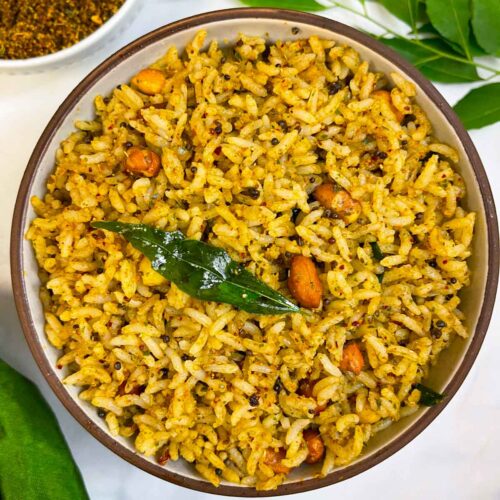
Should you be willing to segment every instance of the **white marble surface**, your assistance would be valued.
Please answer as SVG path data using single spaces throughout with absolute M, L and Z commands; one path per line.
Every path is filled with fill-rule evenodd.
M 189 491 L 162 481 L 128 464 L 91 437 L 67 412 L 51 393 L 34 362 L 24 341 L 15 310 L 11 291 L 9 261 L 9 237 L 12 213 L 17 189 L 29 155 L 46 123 L 67 94 L 99 62 L 126 43 L 159 26 L 199 12 L 239 6 L 235 0 L 144 0 L 143 9 L 126 32 L 88 58 L 65 68 L 34 75 L 0 76 L 0 225 L 0 357 L 37 382 L 56 414 L 83 476 L 92 500 L 171 499 L 207 499 L 214 496 Z M 500 316 L 498 307 L 493 316 L 488 335 L 474 367 L 456 396 L 434 423 L 411 443 L 388 460 L 355 478 L 319 491 L 295 495 L 291 498 L 302 500 L 324 497 L 348 499 L 500 499 L 500 390 L 498 364 L 500 349 Z M 500 193 L 500 123 L 471 134 L 485 165 L 494 193 Z M 469 90 L 470 85 L 440 85 L 439 89 L 451 104 Z M 360 26 L 352 17 L 331 9 L 324 14 L 354 26 Z

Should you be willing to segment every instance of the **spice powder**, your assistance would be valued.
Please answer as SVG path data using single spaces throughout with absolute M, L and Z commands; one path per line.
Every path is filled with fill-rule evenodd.
M 76 43 L 91 34 L 117 12 L 125 0 L 0 0 L 0 59 L 24 59 L 53 53 Z

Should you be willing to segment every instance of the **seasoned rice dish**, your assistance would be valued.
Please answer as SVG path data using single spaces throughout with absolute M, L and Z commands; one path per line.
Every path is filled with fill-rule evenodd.
M 440 396 L 423 386 L 430 367 L 455 336 L 467 337 L 458 291 L 469 284 L 468 265 L 475 215 L 461 207 L 466 186 L 454 167 L 460 159 L 456 151 L 436 138 L 427 116 L 415 101 L 416 87 L 397 74 L 377 74 L 352 48 L 315 37 L 271 43 L 262 38 L 242 35 L 233 45 L 220 47 L 201 30 L 180 55 L 174 46 L 149 68 L 138 68 L 131 81 L 117 86 L 109 96 L 95 96 L 95 118 L 75 123 L 75 131 L 60 144 L 44 197 L 31 199 L 36 215 L 28 231 L 39 266 L 47 338 L 61 353 L 57 363 L 66 384 L 81 387 L 79 397 L 93 405 L 112 435 L 130 438 L 138 452 L 168 467 L 167 462 L 184 459 L 215 486 L 225 481 L 264 490 L 277 488 L 292 470 L 302 465 L 323 476 L 356 459 L 374 434 Z M 226 303 L 196 299 L 156 271 L 151 261 L 120 234 L 90 226 L 99 220 L 143 224 L 165 231 L 181 231 L 186 238 L 221 248 L 254 276 L 302 308 L 289 314 L 255 314 Z

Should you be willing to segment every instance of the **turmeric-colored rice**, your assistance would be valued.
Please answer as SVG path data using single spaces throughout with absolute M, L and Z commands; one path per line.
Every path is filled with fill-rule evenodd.
M 454 168 L 459 154 L 436 139 L 427 117 L 415 101 L 415 86 L 398 75 L 373 72 L 352 48 L 317 38 L 271 43 L 261 38 L 241 35 L 233 47 L 221 49 L 213 40 L 204 51 L 206 32 L 199 32 L 181 55 L 173 47 L 151 67 L 164 73 L 163 90 L 150 96 L 131 84 L 119 84 L 108 97 L 95 97 L 95 118 L 75 123 L 76 129 L 60 146 L 45 197 L 31 200 L 37 215 L 28 232 L 39 266 L 48 340 L 62 352 L 57 367 L 65 371 L 65 383 L 81 387 L 80 397 L 90 403 L 105 420 L 111 433 L 132 439 L 138 452 L 163 463 L 183 458 L 214 486 L 224 481 L 273 490 L 286 479 L 285 470 L 300 467 L 309 455 L 303 431 L 316 429 L 326 450 L 318 470 L 322 476 L 356 459 L 372 435 L 419 408 L 420 391 L 414 386 L 425 379 L 430 366 L 455 335 L 467 337 L 457 292 L 469 283 L 468 263 L 475 216 L 459 206 L 465 195 L 464 182 Z M 193 299 L 153 270 L 149 261 L 119 235 L 90 227 L 90 222 L 102 220 L 144 223 L 221 247 L 264 282 L 288 297 L 287 272 L 291 256 L 312 257 L 324 290 L 320 308 L 279 316 L 253 315 L 229 305 Z M 349 223 L 322 206 L 310 193 L 327 181 L 361 204 L 361 215 Z M 161 156 L 161 170 L 153 178 L 130 173 L 123 167 L 130 146 L 146 147 Z M 360 347 L 363 368 L 357 375 L 342 363 L 344 348 L 355 343 Z M 374 254 L 374 242 L 384 255 L 379 261 Z M 269 458 L 274 452 L 279 468 Z

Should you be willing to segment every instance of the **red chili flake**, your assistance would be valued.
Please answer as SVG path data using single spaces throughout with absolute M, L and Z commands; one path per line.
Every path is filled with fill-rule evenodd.
M 150 107 L 153 107 L 157 109 L 165 109 L 167 105 L 167 103 L 163 102 L 165 103 L 161 103 L 149 104 Z
M 62 365 L 58 364 L 56 365 L 58 369 L 62 369 L 64 367 Z
M 170 458 L 169 453 L 167 448 L 165 447 L 158 455 L 156 459 L 158 464 L 163 466 L 164 465 L 165 465 Z
M 299 381 L 297 393 L 302 396 L 309 397 L 313 397 L 313 390 L 315 383 L 319 380 L 312 380 L 307 378 Z
M 219 146 L 215 148 L 214 152 L 216 155 L 220 155 L 222 150 L 221 147 L 222 146 Z
M 314 386 L 319 380 L 313 380 L 306 378 L 299 381 L 299 385 L 297 390 L 297 394 L 310 398 L 314 398 L 313 394 L 313 390 Z M 311 412 L 316 415 L 317 415 L 326 409 L 327 405 L 323 404 L 324 405 L 317 405 L 315 409 Z
M 127 394 L 138 395 L 145 391 L 146 385 L 137 385 L 133 387 L 130 391 L 126 392 L 125 389 L 127 382 L 126 380 L 119 385 L 118 389 L 118 393 L 121 397 L 122 396 Z
M 138 395 L 145 391 L 146 385 L 138 385 L 134 387 L 126 394 Z

